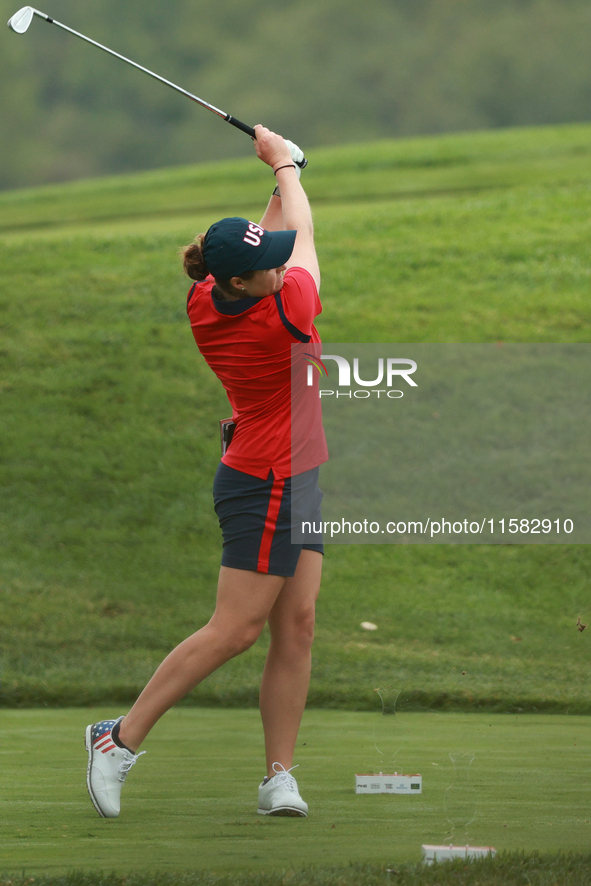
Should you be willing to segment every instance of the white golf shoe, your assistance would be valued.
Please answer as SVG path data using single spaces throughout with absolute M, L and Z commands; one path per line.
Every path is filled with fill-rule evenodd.
M 308 812 L 308 806 L 302 799 L 299 793 L 296 780 L 291 774 L 292 769 L 286 771 L 282 764 L 275 762 L 273 766 L 274 776 L 268 778 L 259 786 L 258 803 L 258 813 L 265 815 L 306 817 Z
M 87 786 L 90 797 L 99 815 L 106 818 L 116 818 L 120 812 L 120 794 L 128 772 L 144 752 L 134 754 L 127 750 L 119 747 L 114 743 L 111 733 L 113 728 L 123 717 L 116 720 L 105 720 L 90 725 L 86 728 L 85 739 L 86 750 L 88 751 Z

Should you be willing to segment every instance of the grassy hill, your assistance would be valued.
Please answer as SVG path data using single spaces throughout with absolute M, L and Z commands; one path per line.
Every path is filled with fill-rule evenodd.
M 168 649 L 210 617 L 221 548 L 209 487 L 218 457 L 217 419 L 227 412 L 225 396 L 196 351 L 183 309 L 187 287 L 176 256 L 178 248 L 223 214 L 261 216 L 273 178 L 257 161 L 249 159 L 0 194 L 0 412 L 2 419 L 0 541 L 0 637 L 3 705 L 73 705 L 131 700 Z M 325 341 L 452 342 L 589 342 L 591 125 L 381 142 L 312 152 L 304 180 L 313 204 L 323 279 L 324 312 L 318 324 Z M 587 546 L 359 546 L 328 548 L 310 704 L 375 709 L 377 685 L 398 688 L 402 707 L 591 712 L 589 634 L 576 631 L 577 616 L 590 622 L 589 577 L 591 555 Z M 256 647 L 204 683 L 188 702 L 223 705 L 254 704 L 266 642 L 264 636 Z M 379 625 L 371 635 L 359 628 L 365 619 Z

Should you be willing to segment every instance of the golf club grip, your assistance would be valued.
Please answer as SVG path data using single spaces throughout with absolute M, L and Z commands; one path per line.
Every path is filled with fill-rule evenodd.
M 254 129 L 251 127 L 228 114 L 226 117 L 226 121 L 237 128 L 249 135 L 252 139 L 256 138 Z
M 227 122 L 246 133 L 254 140 L 256 140 L 255 132 L 253 128 L 236 119 L 232 115 L 228 114 L 225 118 Z M 308 160 L 305 157 L 300 161 L 296 164 L 303 170 L 308 163 Z

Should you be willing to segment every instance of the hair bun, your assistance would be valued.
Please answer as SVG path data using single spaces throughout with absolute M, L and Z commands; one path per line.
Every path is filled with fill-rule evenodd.
M 201 282 L 207 278 L 209 272 L 203 256 L 203 241 L 206 235 L 203 232 L 195 237 L 194 241 L 179 251 L 182 257 L 184 272 L 192 279 Z

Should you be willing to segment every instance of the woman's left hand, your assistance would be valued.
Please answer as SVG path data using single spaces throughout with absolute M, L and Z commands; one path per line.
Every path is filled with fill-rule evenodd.
M 289 147 L 283 137 L 259 124 L 254 127 L 256 136 L 254 144 L 257 155 L 261 160 L 274 169 L 282 165 L 294 165 Z

